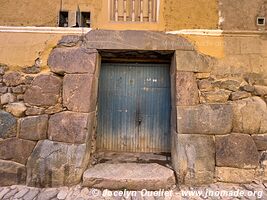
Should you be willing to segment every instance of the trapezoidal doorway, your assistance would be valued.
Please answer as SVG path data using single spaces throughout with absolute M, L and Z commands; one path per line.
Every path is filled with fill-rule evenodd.
M 170 131 L 171 102 L 170 75 L 168 64 L 129 63 L 102 63 L 100 75 L 98 102 L 98 117 L 97 140 L 97 149 L 101 151 L 130 152 L 148 152 L 155 153 L 170 152 L 171 148 L 170 141 L 171 136 Z

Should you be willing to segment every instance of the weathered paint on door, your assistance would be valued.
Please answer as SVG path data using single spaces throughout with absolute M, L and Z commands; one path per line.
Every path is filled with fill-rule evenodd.
M 170 116 L 171 104 L 170 89 L 169 66 L 166 64 L 143 64 L 103 63 L 101 67 L 99 95 L 98 107 L 99 111 L 98 116 L 97 145 L 99 150 L 131 152 L 170 152 Z

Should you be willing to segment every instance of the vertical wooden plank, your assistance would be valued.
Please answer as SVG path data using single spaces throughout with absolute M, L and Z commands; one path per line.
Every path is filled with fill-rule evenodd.
M 126 22 L 127 20 L 127 0 L 123 0 L 123 21 Z
M 117 23 L 118 19 L 118 0 L 115 0 L 115 20 Z
M 148 5 L 148 19 L 149 17 L 148 21 L 151 22 L 152 20 L 152 0 L 149 0 Z
M 144 4 L 143 0 L 140 0 L 140 22 L 143 22 L 143 8 L 144 10 L 143 5 Z
M 132 0 L 132 22 L 136 21 L 135 20 L 135 0 Z

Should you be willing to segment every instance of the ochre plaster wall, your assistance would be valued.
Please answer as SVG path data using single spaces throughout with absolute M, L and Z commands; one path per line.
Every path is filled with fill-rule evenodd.
M 91 13 L 92 28 L 96 29 L 129 30 L 160 30 L 162 31 L 167 30 L 190 29 L 200 28 L 207 29 L 213 29 L 217 28 L 218 20 L 217 0 L 170 0 L 160 0 L 160 9 L 158 22 L 154 23 L 120 23 L 110 22 L 108 9 L 108 0 L 63 0 L 61 5 L 61 0 L 50 1 L 48 0 L 33 1 L 27 0 L 0 0 L 1 7 L 0 8 L 0 26 L 57 26 L 58 16 L 60 8 L 65 11 L 76 11 L 79 5 L 80 11 L 90 11 Z
M 181 35 L 191 42 L 199 53 L 213 57 L 216 61 L 216 67 L 213 69 L 213 73 L 220 74 L 229 74 L 252 73 L 259 73 L 267 76 L 267 40 L 265 36 L 261 35 L 252 35 L 248 36 L 242 35 L 230 35 L 212 36 L 190 35 Z M 41 66 L 45 68 L 47 64 L 47 59 L 50 52 L 57 43 L 63 34 L 25 33 L 0 33 L 0 63 L 15 67 L 20 67 L 31 66 L 38 57 L 41 61 Z
M 53 47 L 57 44 L 58 40 L 62 37 L 62 34 L 50 34 L 28 33 L 0 33 L 0 63 L 7 64 L 7 65 L 16 67 L 17 66 L 30 66 L 34 64 L 34 61 L 38 58 L 40 58 L 42 63 L 41 64 L 42 66 L 46 66 L 48 56 Z

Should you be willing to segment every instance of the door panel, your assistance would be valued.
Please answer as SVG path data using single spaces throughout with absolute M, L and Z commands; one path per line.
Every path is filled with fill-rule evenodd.
M 97 145 L 98 149 L 103 150 L 131 152 L 170 152 L 170 112 L 171 108 L 170 99 L 170 89 L 169 66 L 164 64 L 135 64 L 103 63 L 101 67 L 98 108 L 99 106 L 97 137 Z

